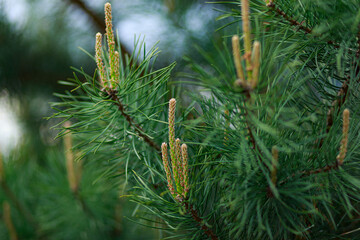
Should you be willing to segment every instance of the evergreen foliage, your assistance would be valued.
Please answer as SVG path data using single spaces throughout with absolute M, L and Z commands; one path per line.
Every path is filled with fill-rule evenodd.
M 202 52 L 210 65 L 202 66 L 190 61 L 193 73 L 185 76 L 196 80 L 184 86 L 197 85 L 208 94 L 191 93 L 191 105 L 183 105 L 174 129 L 175 100 L 170 100 L 168 118 L 165 113 L 169 97 L 186 98 L 185 94 L 166 88 L 172 66 L 153 72 L 150 67 L 154 51 L 144 55 L 138 66 L 131 60 L 113 66 L 114 51 L 108 35 L 109 52 L 100 57 L 97 50 L 97 59 L 104 59 L 105 67 L 97 61 L 102 82 L 95 76 L 83 75 L 87 81 L 73 80 L 80 92 L 61 96 L 65 101 L 54 105 L 61 108 L 57 117 L 75 120 L 71 129 L 80 136 L 87 136 L 78 146 L 85 148 L 88 154 L 101 152 L 106 149 L 107 156 L 118 156 L 112 162 L 125 169 L 128 197 L 142 206 L 142 218 L 164 230 L 164 237 L 200 239 L 204 238 L 219 239 L 327 239 L 336 237 L 353 238 L 359 237 L 359 140 L 358 107 L 359 71 L 358 63 L 359 1 L 300 1 L 296 2 L 280 1 L 252 1 L 242 0 L 238 9 L 239 2 L 233 2 L 233 11 L 224 14 L 221 18 L 232 17 L 242 21 L 242 39 L 235 35 L 232 39 L 232 52 L 228 37 L 219 49 L 217 58 Z M 189 195 L 184 194 L 180 140 L 175 140 L 175 136 L 179 136 L 189 145 Z M 170 150 L 169 159 L 166 144 L 162 145 L 162 164 L 159 145 L 169 136 Z M 114 73 L 120 66 L 120 76 L 113 85 Z M 138 51 L 131 58 L 140 56 Z M 169 127 L 166 131 L 167 120 Z
M 67 172 L 72 196 L 79 201 L 84 217 L 69 222 L 69 215 L 54 209 L 39 208 L 40 219 L 47 224 L 40 229 L 55 239 L 68 238 L 75 233 L 55 231 L 63 225 L 93 224 L 94 233 L 88 231 L 83 234 L 98 234 L 97 227 L 107 232 L 110 225 L 116 227 L 108 207 L 126 197 L 137 205 L 129 219 L 155 229 L 161 239 L 360 239 L 360 115 L 359 110 L 360 0 L 298 1 L 276 0 L 242 0 L 216 3 L 228 4 L 230 10 L 217 19 L 232 18 L 238 29 L 232 36 L 224 36 L 224 44 L 215 46 L 217 54 L 205 52 L 199 48 L 199 52 L 209 64 L 199 64 L 187 58 L 192 72 L 180 75 L 184 81 L 180 84 L 174 84 L 171 72 L 175 64 L 156 70 L 152 67 L 158 53 L 157 48 L 146 49 L 141 39 L 134 40 L 135 49 L 131 56 L 122 57 L 121 48 L 113 33 L 111 19 L 111 4 L 105 4 L 106 22 L 106 42 L 98 32 L 96 39 L 94 59 L 98 66 L 97 71 L 90 75 L 77 68 L 73 79 L 61 83 L 73 87 L 72 91 L 57 95 L 62 101 L 51 104 L 58 111 L 53 117 L 63 120 L 59 125 L 69 149 L 78 152 L 77 156 L 68 153 Z M 79 184 L 73 158 L 78 164 L 83 163 L 97 175 L 84 176 Z M 89 206 L 91 198 L 84 202 L 86 192 L 105 193 L 92 200 L 97 207 Z M 50 197 L 40 201 L 58 201 L 61 205 L 68 202 Z M 97 221 L 91 222 L 92 217 L 87 214 L 88 208 L 101 211 L 91 213 Z M 73 147 L 66 138 L 70 133 L 74 139 Z M 4 204 L 4 216 L 8 216 L 9 206 Z M 11 235 L 13 227 L 7 222 L 6 226 Z M 60 181 L 55 174 L 52 181 Z M 90 237 L 79 235 L 83 239 Z
M 108 179 L 98 179 L 102 172 L 103 163 L 90 163 L 84 158 L 79 162 L 73 161 L 79 153 L 71 151 L 69 144 L 70 134 L 68 134 L 63 148 L 57 145 L 52 148 L 47 148 L 44 152 L 45 163 L 38 160 L 36 155 L 32 154 L 30 149 L 22 149 L 2 159 L 0 166 L 0 199 L 1 203 L 0 239 L 113 239 L 142 239 L 143 228 L 134 229 L 133 224 L 122 220 L 122 215 L 131 215 L 134 205 L 118 198 L 119 189 L 117 180 L 112 181 Z M 148 236 L 152 237 L 152 232 L 147 231 Z M 68 166 L 73 162 L 73 167 Z

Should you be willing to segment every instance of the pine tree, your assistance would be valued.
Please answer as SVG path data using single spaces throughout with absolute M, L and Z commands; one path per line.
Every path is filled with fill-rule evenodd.
M 75 87 L 71 92 L 56 95 L 63 100 L 52 105 L 59 112 L 53 116 L 74 123 L 63 130 L 77 136 L 75 149 L 82 152 L 79 158 L 94 164 L 103 171 L 103 177 L 116 178 L 121 183 L 122 195 L 137 204 L 135 214 L 142 223 L 160 231 L 160 238 L 199 239 L 360 239 L 360 183 L 359 90 L 360 20 L 359 16 L 360 2 L 356 0 L 341 1 L 337 0 L 320 1 L 308 0 L 291 1 L 281 0 L 242 0 L 227 2 L 231 10 L 218 18 L 233 18 L 238 30 L 230 36 L 226 36 L 216 55 L 200 51 L 208 65 L 188 61 L 193 73 L 183 74 L 184 84 L 173 84 L 172 65 L 156 70 L 152 67 L 158 53 L 156 48 L 147 49 L 138 38 L 135 42 L 135 49 L 131 56 L 122 57 L 121 48 L 112 28 L 111 5 L 105 4 L 106 22 L 106 36 L 104 41 L 100 32 L 96 34 L 95 55 L 97 70 L 95 74 L 89 75 L 81 70 L 66 84 Z M 195 86 L 206 94 L 192 90 Z

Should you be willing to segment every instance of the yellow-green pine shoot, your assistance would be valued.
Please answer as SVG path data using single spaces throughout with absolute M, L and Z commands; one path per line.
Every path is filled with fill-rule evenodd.
M 256 87 L 259 80 L 260 62 L 260 43 L 259 41 L 255 41 L 253 45 L 253 70 L 251 82 L 251 88 L 253 89 Z
M 115 59 L 115 43 L 113 30 L 112 19 L 112 11 L 111 4 L 106 2 L 105 7 L 105 14 L 106 32 L 108 45 L 109 57 L 110 71 L 111 83 L 111 87 L 114 88 L 115 86 L 115 73 L 116 69 L 115 64 L 116 60 Z
M 113 86 L 116 86 L 117 82 L 118 84 L 120 80 L 120 55 L 118 51 L 115 51 L 115 83 L 114 81 Z
M 187 195 L 189 191 L 189 184 L 188 167 L 188 157 L 187 146 L 186 144 L 182 144 L 181 148 L 182 158 L 182 166 L 183 184 L 182 182 L 183 188 L 183 196 L 186 200 Z
M 245 53 L 244 57 L 246 61 L 246 69 L 248 76 L 248 82 L 252 77 L 252 71 L 251 54 L 252 50 L 251 49 L 251 39 L 250 24 L 249 5 L 249 0 L 242 0 L 241 10 L 242 12 L 243 34 L 244 36 L 244 45 Z
M 106 78 L 106 74 L 105 69 L 102 58 L 102 37 L 101 33 L 97 33 L 96 36 L 95 53 L 95 57 L 98 69 L 98 71 L 100 79 L 100 83 L 102 87 L 106 87 L 107 82 Z
M 343 112 L 343 123 L 342 138 L 339 154 L 338 153 L 337 159 L 338 165 L 342 165 L 346 156 L 347 151 L 348 139 L 349 123 L 349 119 L 350 113 L 348 109 L 345 109 Z
M 232 38 L 233 57 L 238 79 L 236 83 L 240 85 L 242 85 L 246 83 L 245 75 L 244 72 L 241 61 L 240 47 L 239 38 L 236 34 Z
M 9 203 L 6 201 L 4 201 L 3 204 L 3 217 L 4 221 L 9 233 L 10 239 L 11 240 L 16 240 L 18 239 L 17 235 L 16 230 L 12 221 L 11 214 L 11 209 Z
M 175 139 L 175 117 L 176 101 L 173 97 L 169 102 L 169 114 L 168 118 L 169 124 L 169 139 L 170 151 L 171 161 L 173 172 L 175 182 L 178 194 L 179 193 L 181 192 L 179 192 L 181 188 L 179 182 L 179 173 L 177 167 L 178 165 L 176 156 Z
M 272 158 L 271 175 L 271 180 L 275 187 L 277 182 L 277 177 L 278 161 L 278 150 L 275 146 L 273 147 L 272 148 Z
M 180 144 L 181 142 L 179 138 L 177 138 L 175 144 L 176 152 L 175 150 L 176 156 L 177 169 L 179 176 L 179 183 L 180 189 L 178 189 L 178 193 L 181 194 L 183 191 L 184 185 L 184 181 L 182 171 L 182 162 L 181 149 Z
M 169 190 L 170 190 L 171 195 L 176 199 L 176 196 L 174 190 L 174 186 L 172 180 L 171 172 L 169 163 L 168 158 L 167 144 L 166 143 L 162 143 L 161 147 L 162 153 L 162 157 L 164 168 L 166 174 L 168 185 L 167 185 Z
M 67 174 L 68 178 L 69 186 L 72 192 L 76 192 L 78 187 L 77 179 L 74 167 L 74 156 L 72 150 L 72 138 L 71 134 L 69 130 L 67 130 L 67 134 L 64 137 L 64 142 L 66 157 L 66 164 Z M 65 122 L 64 126 L 65 128 L 69 128 L 70 126 L 70 122 Z

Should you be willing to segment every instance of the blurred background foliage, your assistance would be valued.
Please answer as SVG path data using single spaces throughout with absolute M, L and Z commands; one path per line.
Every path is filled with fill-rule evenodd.
M 55 100 L 52 93 L 65 91 L 64 87 L 56 82 L 72 77 L 70 66 L 81 68 L 90 75 L 94 74 L 95 62 L 78 48 L 80 47 L 93 54 L 96 32 L 105 32 L 103 8 L 105 1 L 91 0 L 0 0 L 0 147 L 5 163 L 7 187 L 13 192 L 15 196 L 33 217 L 47 223 L 44 227 L 47 236 L 37 235 L 35 226 L 29 226 L 18 208 L 11 203 L 11 215 L 20 239 L 101 239 L 117 239 L 158 239 L 157 232 L 144 232 L 141 227 L 123 218 L 132 214 L 133 205 L 118 199 L 119 189 L 114 187 L 117 183 L 107 178 L 106 183 L 95 181 L 101 173 L 96 171 L 96 166 L 84 164 L 82 183 L 83 195 L 79 198 L 72 195 L 67 183 L 64 151 L 62 141 L 54 139 L 57 133 L 49 128 L 56 123 L 43 118 L 52 114 L 48 102 Z M 135 36 L 144 37 L 148 49 L 159 41 L 158 46 L 161 52 L 154 67 L 161 68 L 176 60 L 177 64 L 174 72 L 188 72 L 183 56 L 187 56 L 201 64 L 201 58 L 196 50 L 196 44 L 211 55 L 216 56 L 215 44 L 220 45 L 227 31 L 232 32 L 231 19 L 215 21 L 216 17 L 229 7 L 225 4 L 209 4 L 202 0 L 111 0 L 113 8 L 113 23 L 125 52 L 132 53 Z M 7 239 L 9 235 L 4 221 L 0 221 L 0 239 Z M 0 203 L 7 199 L 4 190 L 0 190 Z M 81 203 L 80 198 L 86 199 L 90 214 Z M 179 78 L 175 73 L 171 81 L 175 81 Z M 5 216 L 4 210 L 0 210 L 1 218 Z M 230 24 L 225 30 L 221 27 Z
M 48 127 L 41 127 L 45 122 L 41 121 L 42 117 L 49 115 L 49 108 L 47 103 L 52 97 L 52 92 L 60 92 L 64 90 L 57 82 L 73 76 L 70 66 L 84 69 L 86 73 L 93 74 L 95 67 L 95 62 L 78 48 L 80 47 L 93 54 L 94 45 L 96 32 L 104 32 L 104 20 L 103 8 L 105 1 L 85 0 L 58 0 L 54 1 L 38 0 L 22 0 L 18 1 L 0 0 L 0 81 L 1 97 L 16 98 L 20 106 L 18 114 L 22 123 L 23 131 L 38 131 Z M 189 0 L 185 1 L 175 0 L 131 0 L 111 2 L 113 6 L 114 25 L 118 32 L 120 41 L 127 52 L 132 53 L 135 37 L 144 37 L 148 49 L 159 41 L 158 46 L 161 51 L 155 66 L 159 68 L 177 61 L 176 72 L 187 71 L 183 59 L 185 55 L 197 61 L 201 60 L 197 51 L 194 51 L 194 46 L 199 45 L 208 52 L 213 51 L 214 41 L 218 43 L 222 42 L 223 31 L 220 35 L 216 29 L 226 24 L 225 20 L 215 21 L 216 17 L 220 15 L 219 10 L 227 8 L 222 4 L 209 4 L 204 1 Z M 51 138 L 43 135 L 41 141 L 35 141 L 34 144 Z M 37 135 L 31 132 L 31 136 Z

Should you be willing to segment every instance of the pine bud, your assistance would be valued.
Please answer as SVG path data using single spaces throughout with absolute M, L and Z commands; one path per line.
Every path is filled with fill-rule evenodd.
M 100 83 L 102 87 L 105 87 L 106 83 L 106 77 L 105 68 L 102 59 L 102 37 L 101 33 L 97 33 L 96 36 L 95 53 L 95 57 L 98 69 L 98 71 L 100 79 Z
M 188 167 L 188 157 L 187 146 L 186 144 L 182 144 L 181 148 L 182 158 L 182 166 L 183 184 L 183 191 L 184 189 L 183 195 L 185 199 L 189 190 L 189 184 Z
M 232 42 L 233 54 L 234 61 L 237 74 L 237 78 L 242 82 L 245 83 L 245 77 L 244 72 L 241 61 L 240 48 L 239 37 L 236 35 L 235 34 L 232 38 Z
M 343 112 L 343 122 L 342 139 L 339 153 L 337 157 L 337 161 L 338 165 L 342 165 L 344 160 L 346 156 L 347 151 L 348 139 L 349 123 L 349 119 L 350 113 L 348 109 L 345 109 Z
M 257 85 L 259 76 L 260 66 L 260 43 L 259 41 L 255 41 L 254 43 L 253 56 L 253 72 L 251 84 L 251 88 L 254 89 Z
M 162 143 L 161 147 L 162 153 L 162 158 L 165 171 L 167 179 L 168 185 L 168 189 L 169 187 L 170 192 L 173 196 L 175 198 L 173 182 L 172 181 L 171 172 L 169 163 L 168 158 L 167 145 L 166 143 Z
M 6 226 L 8 230 L 9 234 L 11 240 L 16 240 L 18 239 L 15 227 L 14 227 L 11 216 L 11 209 L 9 203 L 6 201 L 4 201 L 3 204 L 3 218 Z

